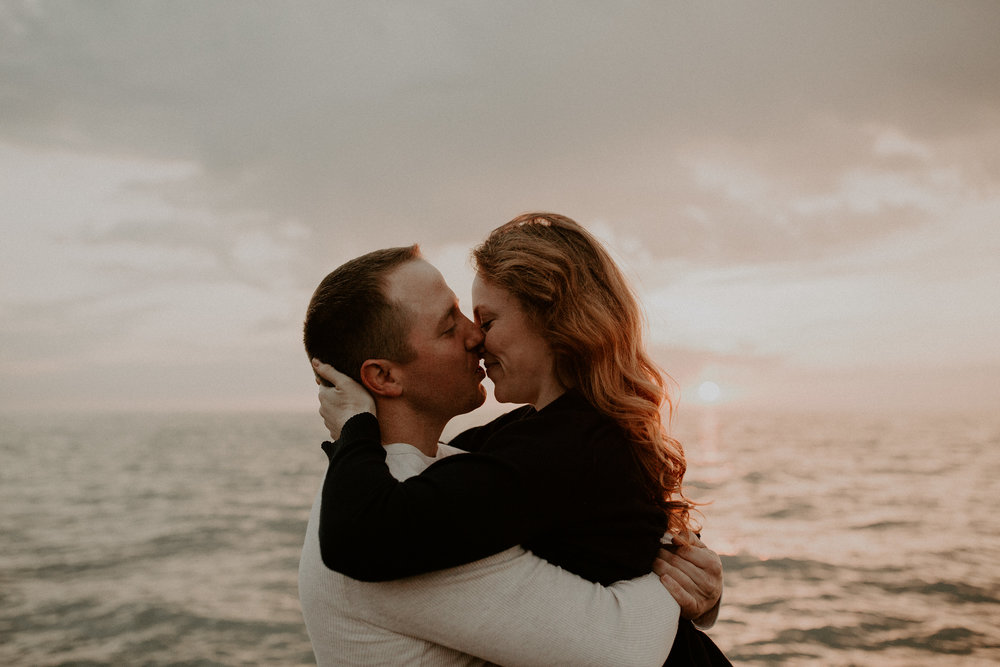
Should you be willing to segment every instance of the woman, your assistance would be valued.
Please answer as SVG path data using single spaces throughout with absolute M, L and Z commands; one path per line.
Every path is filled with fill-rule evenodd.
M 604 585 L 648 573 L 666 531 L 682 543 L 691 530 L 690 503 L 680 490 L 685 467 L 682 447 L 664 431 L 659 408 L 670 403 L 661 374 L 643 350 L 640 308 L 621 272 L 601 245 L 577 223 L 563 216 L 541 213 L 521 216 L 495 230 L 473 253 L 477 274 L 473 289 L 476 322 L 485 334 L 482 357 L 498 401 L 528 404 L 487 424 L 462 433 L 449 444 L 476 454 L 448 458 L 407 482 L 397 482 L 379 465 L 378 432 L 365 425 L 375 421 L 347 421 L 326 481 L 337 492 L 337 501 L 323 504 L 319 537 L 336 536 L 337 549 L 326 564 L 356 579 L 386 580 L 469 562 L 517 544 L 574 573 Z M 716 647 L 688 622 L 682 622 L 668 664 L 729 664 Z

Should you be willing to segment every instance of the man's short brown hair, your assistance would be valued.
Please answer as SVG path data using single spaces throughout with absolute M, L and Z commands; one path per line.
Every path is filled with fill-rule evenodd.
M 395 269 L 409 261 L 420 258 L 419 247 L 414 245 L 374 251 L 348 261 L 326 276 L 314 292 L 308 307 L 304 324 L 304 344 L 309 358 L 317 358 L 360 382 L 360 369 L 365 360 L 378 358 L 407 363 L 416 356 L 407 342 L 411 320 L 406 305 L 391 301 L 386 295 L 387 276 Z

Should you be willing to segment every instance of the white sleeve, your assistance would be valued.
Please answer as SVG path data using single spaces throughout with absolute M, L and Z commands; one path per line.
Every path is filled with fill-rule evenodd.
M 663 665 L 676 634 L 680 608 L 654 574 L 604 587 L 581 578 L 517 547 L 469 564 L 391 582 L 363 584 L 370 594 L 363 597 L 373 620 L 392 631 L 430 641 L 502 665 Z

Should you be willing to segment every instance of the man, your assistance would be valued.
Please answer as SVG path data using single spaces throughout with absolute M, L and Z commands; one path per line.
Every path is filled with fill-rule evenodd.
M 661 664 L 669 653 L 680 610 L 663 586 L 684 601 L 685 616 L 696 617 L 715 605 L 722 584 L 718 557 L 706 549 L 687 549 L 689 560 L 664 555 L 673 562 L 657 561 L 663 587 L 655 574 L 605 588 L 581 579 L 516 547 L 475 562 L 393 582 L 371 583 L 356 581 L 326 568 L 321 561 L 318 533 L 322 488 L 312 508 L 300 565 L 299 582 L 303 613 L 319 664 L 483 664 L 478 658 L 500 664 Z M 356 411 L 377 410 L 390 471 L 398 480 L 416 474 L 442 456 L 459 453 L 437 443 L 445 424 L 453 417 L 480 406 L 485 397 L 477 350 L 484 336 L 459 310 L 457 300 L 439 273 L 412 247 L 377 251 L 348 262 L 329 275 L 315 291 L 307 313 L 304 336 L 307 353 L 342 369 L 371 392 L 372 400 Z M 333 370 L 316 365 L 318 377 Z

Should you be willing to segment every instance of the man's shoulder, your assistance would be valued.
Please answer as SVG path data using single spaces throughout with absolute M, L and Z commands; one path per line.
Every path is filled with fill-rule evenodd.
M 436 460 L 440 460 L 444 458 L 458 454 L 463 454 L 468 453 L 464 450 L 444 443 L 439 443 L 438 448 L 438 452 Z
M 393 443 L 384 445 L 386 456 L 386 464 L 392 476 L 401 481 L 413 476 L 417 475 L 433 463 L 436 459 L 428 456 L 412 445 L 405 443 Z

